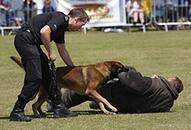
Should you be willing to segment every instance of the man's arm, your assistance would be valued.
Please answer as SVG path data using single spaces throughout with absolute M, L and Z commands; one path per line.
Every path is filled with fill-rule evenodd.
M 70 66 L 74 66 L 74 65 L 70 56 L 65 46 L 65 44 L 61 44 L 57 43 L 56 46 L 57 44 L 57 48 L 60 55 L 63 60 L 66 64 L 66 65 Z
M 40 30 L 41 38 L 41 39 L 44 45 L 46 50 L 47 50 L 48 54 L 48 58 L 53 61 L 56 59 L 56 56 L 53 54 L 51 44 L 50 45 L 51 40 L 50 36 L 51 34 L 51 30 L 49 26 L 47 25 L 46 25 Z
M 159 78 L 159 76 L 158 75 L 154 75 L 150 78 Z

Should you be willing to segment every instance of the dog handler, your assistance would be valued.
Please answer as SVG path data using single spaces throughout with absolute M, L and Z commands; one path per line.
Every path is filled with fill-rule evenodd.
M 179 93 L 183 90 L 183 85 L 181 80 L 177 77 L 176 76 L 171 78 L 165 79 L 165 78 L 161 76 L 157 76 L 149 77 L 143 76 L 133 68 L 131 67 L 125 71 L 120 73 L 119 76 L 119 80 L 115 81 L 116 80 L 111 80 L 100 89 L 100 94 L 106 98 L 110 103 L 118 109 L 118 112 L 123 113 L 135 113 L 158 112 L 169 112 L 174 102 L 178 97 Z M 80 95 L 79 95 L 73 91 L 69 90 L 66 90 L 62 92 L 64 92 L 63 99 L 62 99 L 65 106 L 69 108 L 88 100 L 93 100 L 88 97 Z M 98 104 L 94 102 L 90 102 L 90 108 L 99 108 Z
M 46 13 L 35 16 L 31 20 L 24 24 L 22 26 L 18 33 L 16 34 L 14 43 L 17 51 L 22 58 L 22 62 L 26 73 L 25 74 L 24 85 L 12 111 L 10 115 L 10 121 L 31 121 L 31 118 L 25 115 L 24 110 L 25 106 L 36 93 L 38 92 L 41 82 L 48 84 L 47 79 L 50 79 L 50 73 L 48 73 L 48 60 L 55 61 L 56 57 L 53 52 L 51 45 L 51 41 L 55 42 L 59 53 L 66 65 L 70 66 L 74 65 L 67 50 L 65 46 L 65 31 L 77 31 L 90 20 L 88 16 L 83 9 L 79 8 L 75 8 L 70 11 L 68 15 L 60 12 Z M 77 116 L 77 114 L 70 111 L 61 103 L 61 97 L 59 94 L 55 97 L 49 97 L 53 103 L 53 107 L 54 117 L 68 117 Z M 47 55 L 41 50 L 40 45 L 44 45 L 47 52 Z

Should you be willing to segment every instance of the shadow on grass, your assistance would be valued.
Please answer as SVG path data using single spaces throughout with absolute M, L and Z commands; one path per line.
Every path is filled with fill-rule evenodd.
M 89 111 L 72 111 L 75 112 L 80 116 L 81 115 L 94 115 L 103 114 L 103 112 L 99 111 L 91 110 L 87 110 Z M 34 119 L 35 118 L 35 119 L 42 118 L 54 118 L 53 115 L 53 113 L 46 113 L 46 115 L 44 116 L 39 117 L 34 117 L 34 115 L 26 115 Z M 0 120 L 8 120 L 11 118 L 8 116 L 0 116 Z
M 76 113 L 79 115 L 77 116 L 84 115 L 99 115 L 100 113 L 100 115 L 104 113 L 102 111 L 88 110 L 83 111 L 85 110 L 80 111 L 74 110 L 75 111 L 71 111 Z M 47 112 L 46 117 L 40 117 L 43 118 L 54 118 L 53 115 L 53 113 L 48 113 Z
M 0 116 L 0 120 L 8 120 L 9 118 L 9 116 Z
M 103 112 L 102 111 L 89 110 L 85 111 L 72 111 L 78 113 L 80 115 L 94 115 L 103 114 Z
M 8 116 L 0 116 L 0 120 L 9 120 L 11 118 Z M 34 117 L 34 115 L 26 115 L 32 118 L 46 118 L 44 117 Z M 48 115 L 49 115 L 49 114 L 48 113 Z
M 105 114 L 101 111 L 91 110 L 87 110 L 83 111 L 85 110 L 80 111 L 74 110 L 76 111 L 72 111 L 78 114 L 78 116 L 83 115 L 103 115 Z M 26 115 L 28 116 L 32 118 L 32 119 L 36 119 L 49 118 L 56 118 L 54 117 L 53 117 L 53 113 L 48 112 L 48 113 L 45 114 L 45 115 L 37 117 L 34 117 L 34 115 Z M 9 120 L 9 116 L 0 116 L 0 120 Z M 117 113 L 120 114 L 154 114 L 154 113 Z M 165 112 L 156 112 L 155 113 L 156 114 L 159 113 L 157 114 L 163 113 Z M 174 113 L 174 111 L 169 111 L 171 112 L 166 112 L 168 113 L 171 114 L 169 113 Z M 62 117 L 65 118 L 67 117 Z

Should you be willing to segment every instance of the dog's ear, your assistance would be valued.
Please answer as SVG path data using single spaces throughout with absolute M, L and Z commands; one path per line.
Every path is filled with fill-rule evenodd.
M 124 66 L 122 63 L 115 61 L 105 61 L 104 63 L 109 69 L 111 73 L 118 73 L 123 70 Z
M 124 66 L 122 63 L 115 61 L 105 61 L 104 63 L 108 68 L 111 73 L 110 72 L 109 79 L 117 78 L 119 73 L 123 70 Z

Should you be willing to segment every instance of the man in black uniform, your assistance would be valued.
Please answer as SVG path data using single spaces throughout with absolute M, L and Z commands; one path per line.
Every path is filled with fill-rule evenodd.
M 25 106 L 30 100 L 38 91 L 41 83 L 48 87 L 50 83 L 50 79 L 51 79 L 48 66 L 48 61 L 55 61 L 56 57 L 53 52 L 51 45 L 51 40 L 55 42 L 59 53 L 64 62 L 69 66 L 73 66 L 74 65 L 67 50 L 65 46 L 65 31 L 77 31 L 90 20 L 88 16 L 83 9 L 79 8 L 75 8 L 70 11 L 68 15 L 66 15 L 60 12 L 46 13 L 38 15 L 34 17 L 28 22 L 22 25 L 20 31 L 16 34 L 14 43 L 15 47 L 19 54 L 22 58 L 22 61 L 26 74 L 25 73 L 24 85 L 12 111 L 10 115 L 10 121 L 31 121 L 31 118 L 25 115 L 24 110 Z M 49 97 L 53 104 L 54 117 L 66 117 L 77 116 L 77 114 L 72 112 L 65 108 L 65 107 L 61 102 L 61 96 L 59 93 L 54 97 Z M 44 45 L 47 52 L 47 55 L 41 50 L 40 45 Z M 49 95 L 52 95 L 52 92 L 49 92 Z M 47 87 L 46 90 L 50 90 Z
M 183 86 L 182 82 L 178 77 L 174 77 L 166 79 L 165 78 L 161 76 L 157 76 L 149 77 L 143 76 L 133 68 L 132 67 L 128 67 L 127 66 L 126 71 L 122 72 L 118 75 L 119 80 L 114 80 L 110 81 L 107 83 L 99 90 L 102 96 L 103 96 L 114 106 L 118 109 L 118 112 L 123 113 L 135 113 L 158 112 L 169 112 L 174 102 L 178 97 L 179 93 L 183 90 Z M 64 90 L 62 100 L 65 105 L 65 106 L 69 108 L 79 104 L 88 100 L 93 100 L 88 97 L 80 95 L 79 95 L 73 91 L 69 90 Z M 90 102 L 90 108 L 99 108 L 98 104 L 94 102 Z

